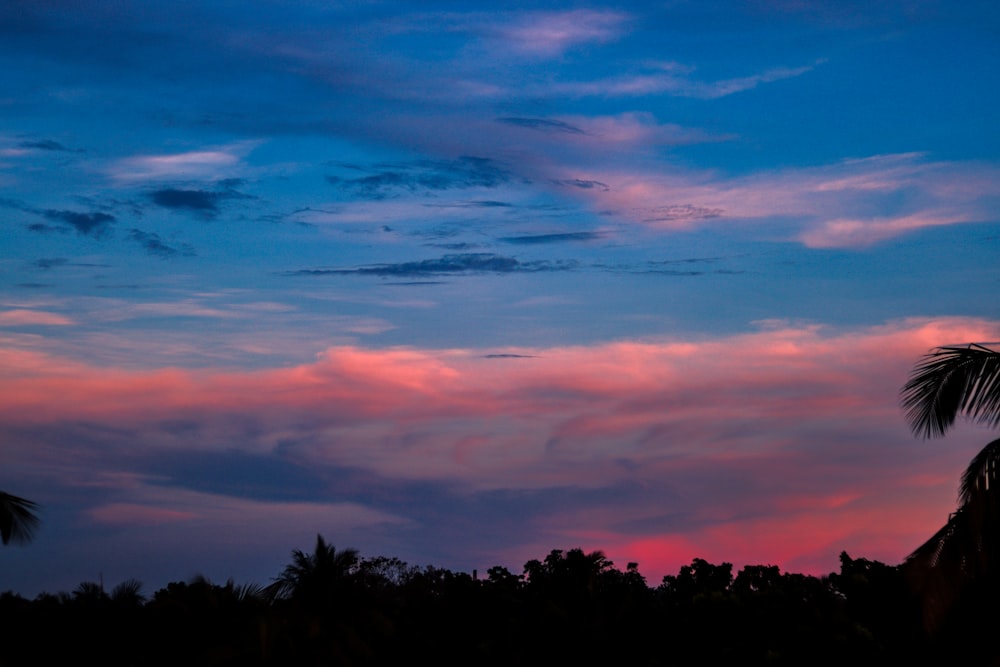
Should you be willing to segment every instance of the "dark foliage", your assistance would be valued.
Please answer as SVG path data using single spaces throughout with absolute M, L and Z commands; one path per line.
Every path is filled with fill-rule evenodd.
M 37 513 L 38 507 L 36 503 L 8 493 L 0 492 L 0 538 L 3 544 L 16 543 L 24 544 L 30 542 L 40 522 Z
M 926 437 L 942 436 L 953 425 L 958 415 L 963 414 L 978 422 L 992 427 L 1000 426 L 1000 352 L 979 344 L 971 344 L 964 346 L 950 346 L 937 348 L 926 355 L 914 369 L 900 396 L 904 411 L 914 433 Z
M 942 660 L 922 633 L 917 606 L 911 600 L 898 567 L 841 555 L 841 571 L 822 578 L 781 572 L 773 565 L 746 566 L 734 576 L 731 563 L 715 565 L 699 558 L 651 589 L 633 562 L 621 571 L 601 551 L 553 550 L 544 559 L 528 561 L 519 575 L 497 565 L 481 577 L 431 566 L 415 567 L 393 557 L 360 558 L 353 549 L 337 550 L 320 537 L 312 553 L 297 551 L 271 587 L 218 585 L 203 578 L 169 584 L 146 599 L 137 580 L 123 582 L 108 594 L 100 584 L 84 582 L 72 594 L 42 595 L 31 601 L 10 593 L 0 595 L 0 627 L 4 627 L 4 650 L 0 655 L 0 666 L 72 663 L 111 665 L 393 665 L 432 662 L 439 665 L 693 665 L 716 664 L 767 665 L 881 665 L 901 661 L 920 665 L 926 655 Z
M 908 557 L 902 566 L 907 579 L 918 598 L 926 631 L 933 636 L 945 662 L 968 661 L 1000 663 L 1000 650 L 981 638 L 1000 621 L 1000 613 L 995 602 L 1000 586 L 1000 440 L 993 440 L 972 460 L 961 478 L 958 507 L 945 525 Z M 987 426 L 1000 427 L 1000 352 L 981 344 L 941 347 L 931 351 L 917 364 L 901 392 L 902 404 L 913 432 L 918 436 L 931 437 L 944 435 L 960 414 Z

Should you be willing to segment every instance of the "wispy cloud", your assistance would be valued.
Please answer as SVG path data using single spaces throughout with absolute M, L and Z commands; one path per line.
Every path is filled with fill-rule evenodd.
M 443 208 L 483 208 L 487 209 L 504 208 L 509 208 L 513 206 L 512 203 L 494 200 L 468 200 L 466 201 L 455 201 L 443 203 L 438 202 L 432 203 L 424 203 L 424 207 Z
M 32 262 L 31 265 L 36 268 L 44 270 L 48 270 L 61 267 L 80 267 L 103 268 L 107 268 L 109 264 L 89 262 L 71 261 L 67 258 L 61 257 L 54 257 L 50 258 L 41 258 Z
M 166 524 L 185 523 L 187 529 L 222 529 L 230 532 L 233 526 L 243 523 L 240 518 L 252 513 L 261 523 L 286 522 L 292 517 L 309 517 L 322 524 L 346 530 L 356 526 L 388 523 L 397 525 L 407 523 L 402 519 L 357 503 L 268 502 L 244 498 L 239 498 L 145 483 L 131 483 L 115 489 L 116 500 L 90 508 L 84 514 L 96 523 L 123 526 L 162 527 Z
M 606 233 L 597 231 L 584 231 L 580 232 L 568 232 L 528 235 L 504 237 L 500 238 L 503 242 L 519 245 L 533 245 L 572 242 L 581 242 L 599 240 L 606 238 Z
M 480 29 L 491 39 L 498 43 L 495 49 L 533 57 L 555 57 L 578 45 L 609 42 L 618 39 L 624 32 L 630 16 L 621 12 L 584 9 L 558 12 L 538 11 L 519 14 L 504 22 L 483 25 Z
M 497 122 L 515 126 L 545 132 L 551 132 L 571 134 L 586 134 L 581 128 L 563 121 L 552 119 L 525 117 L 502 117 L 497 119 Z
M 483 355 L 483 358 L 492 359 L 525 359 L 536 358 L 536 355 L 509 353 L 491 353 Z
M 112 225 L 117 221 L 116 216 L 103 210 L 85 212 L 67 209 L 45 208 L 37 208 L 18 200 L 0 198 L 0 207 L 9 208 L 35 216 L 40 216 L 49 221 L 58 224 L 52 225 L 36 222 L 27 224 L 26 228 L 34 232 L 46 234 L 53 233 L 63 233 L 74 230 L 82 236 L 89 236 L 96 239 L 104 238 L 110 235 Z
M 43 326 L 65 326 L 74 324 L 73 320 L 62 315 L 55 313 L 37 310 L 25 309 L 12 309 L 10 310 L 0 311 L 0 327 L 6 326 L 10 327 L 42 325 Z
M 599 181 L 586 179 L 554 179 L 552 182 L 557 185 L 583 189 L 593 189 L 595 188 L 607 191 L 610 187 L 606 184 Z
M 0 134 L 0 157 L 13 158 L 22 158 L 43 153 L 72 153 L 79 152 L 53 139 L 41 138 L 20 138 Z
M 177 153 L 154 155 L 141 155 L 119 159 L 107 167 L 107 173 L 115 180 L 123 184 L 150 181 L 182 180 L 187 181 L 216 181 L 240 176 L 244 170 L 242 159 L 246 156 L 258 145 L 258 141 L 245 141 L 214 148 Z
M 390 264 L 381 264 L 351 268 L 332 268 L 304 269 L 287 272 L 283 275 L 296 276 L 352 275 L 368 275 L 388 277 L 426 277 L 486 273 L 506 274 L 515 273 L 535 273 L 549 271 L 563 271 L 575 268 L 575 262 L 555 262 L 542 260 L 530 261 L 522 261 L 515 258 L 491 253 L 462 253 L 445 255 L 439 258 Z
M 658 122 L 652 113 L 645 112 L 627 112 L 612 116 L 567 116 L 559 118 L 506 117 L 497 118 L 496 122 L 515 128 L 529 130 L 565 145 L 570 143 L 586 146 L 615 145 L 620 147 L 629 146 L 675 145 L 723 141 L 730 137 L 713 135 L 704 131 Z
M 194 252 L 193 247 L 186 243 L 177 245 L 168 245 L 157 233 L 147 232 L 134 228 L 129 231 L 128 239 L 137 243 L 149 254 L 165 258 L 181 256 L 194 256 Z
M 798 77 L 815 69 L 816 65 L 793 67 L 778 67 L 745 76 L 713 81 L 703 81 L 696 79 L 691 71 L 679 71 L 675 64 L 670 63 L 657 70 L 633 74 L 626 74 L 599 80 L 559 81 L 546 88 L 546 94 L 576 97 L 636 97 L 654 95 L 665 95 L 701 99 L 717 99 L 756 88 L 760 85 Z
M 977 220 L 969 212 L 958 210 L 934 210 L 912 214 L 892 217 L 876 215 L 868 218 L 842 218 L 824 221 L 812 228 L 807 229 L 799 235 L 799 240 L 807 247 L 820 248 L 864 247 L 924 228 L 947 225 Z
M 34 150 L 49 151 L 70 152 L 71 150 L 59 142 L 49 139 L 40 139 L 36 140 L 24 140 L 18 143 L 19 148 Z
M 861 247 L 925 227 L 981 221 L 991 219 L 990 201 L 1000 193 L 995 166 L 974 163 L 930 161 L 920 154 L 899 154 L 847 160 L 829 165 L 758 173 L 753 175 L 730 178 L 711 173 L 674 173 L 594 171 L 574 180 L 557 183 L 581 186 L 566 188 L 566 192 L 588 199 L 596 209 L 613 216 L 664 229 L 686 229 L 699 225 L 751 219 L 798 220 L 795 239 L 810 247 Z M 585 187 L 592 182 L 604 187 Z
M 347 172 L 363 172 L 365 176 L 349 177 L 332 175 L 326 177 L 330 184 L 363 198 L 374 199 L 383 199 L 400 192 L 438 191 L 476 187 L 491 188 L 507 182 L 511 176 L 508 171 L 489 158 L 464 156 L 454 160 L 422 160 L 405 163 L 378 163 L 366 165 L 339 162 L 338 167 Z

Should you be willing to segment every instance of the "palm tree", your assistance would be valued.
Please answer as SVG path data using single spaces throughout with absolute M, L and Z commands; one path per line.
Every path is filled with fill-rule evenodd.
M 292 551 L 292 561 L 270 587 L 275 597 L 287 597 L 310 606 L 325 606 L 331 604 L 338 595 L 344 591 L 359 563 L 359 552 L 353 549 L 343 549 L 338 551 L 334 546 L 327 543 L 321 535 L 317 534 L 317 541 L 313 553 L 309 554 L 297 549 Z
M 962 476 L 959 493 L 959 507 L 950 517 L 945 526 L 907 557 L 904 565 L 923 600 L 925 625 L 930 630 L 936 630 L 950 610 L 974 581 L 980 589 L 990 588 L 1000 581 L 1000 438 L 991 442 L 972 460 Z M 913 434 L 929 438 L 944 435 L 960 414 L 989 427 L 1000 427 L 1000 352 L 981 344 L 936 348 L 926 355 L 915 367 L 901 393 L 902 404 Z
M 40 521 L 36 513 L 38 505 L 32 501 L 0 491 L 0 537 L 4 546 L 12 542 L 16 543 L 25 544 L 31 541 Z

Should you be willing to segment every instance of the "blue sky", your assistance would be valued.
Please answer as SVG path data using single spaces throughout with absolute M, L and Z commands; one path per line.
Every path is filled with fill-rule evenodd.
M 14 2 L 0 8 L 0 239 L 0 488 L 41 502 L 44 526 L 32 546 L 4 549 L 0 590 L 69 589 L 85 579 L 138 577 L 152 587 L 196 573 L 266 581 L 319 531 L 334 545 L 466 570 L 504 564 L 514 569 L 553 548 L 603 549 L 617 562 L 636 560 L 653 583 L 696 556 L 820 573 L 835 569 L 839 550 L 896 563 L 937 529 L 952 508 L 958 473 L 990 435 L 970 426 L 937 443 L 912 439 L 897 406 L 897 392 L 920 355 L 939 344 L 999 340 L 1000 154 L 996 121 L 1000 12 L 992 3 L 701 2 L 471 5 L 343 2 Z

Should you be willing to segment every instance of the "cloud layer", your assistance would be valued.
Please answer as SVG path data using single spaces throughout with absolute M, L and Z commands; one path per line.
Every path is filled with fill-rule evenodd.
M 73 512 L 94 522 L 138 530 L 165 525 L 186 526 L 192 538 L 216 544 L 209 531 L 231 522 L 237 532 L 241 522 L 224 509 L 254 502 L 254 513 L 293 522 L 305 533 L 333 525 L 292 502 L 343 515 L 342 535 L 390 548 L 415 549 L 386 536 L 365 538 L 361 527 L 411 526 L 435 535 L 445 529 L 432 524 L 472 520 L 453 503 L 488 504 L 509 554 L 530 554 L 532 549 L 578 543 L 604 548 L 616 559 L 641 561 L 657 577 L 697 556 L 769 563 L 818 573 L 833 568 L 838 550 L 864 548 L 866 556 L 896 561 L 932 532 L 950 509 L 959 468 L 977 442 L 968 432 L 946 446 L 921 444 L 908 434 L 897 405 L 896 393 L 918 356 L 939 343 L 1000 338 L 996 321 L 904 321 L 863 330 L 837 332 L 775 323 L 756 333 L 716 339 L 652 341 L 506 351 L 330 348 L 309 365 L 251 372 L 113 370 L 22 351 L 5 350 L 0 408 L 7 461 L 49 487 L 35 490 L 42 498 L 62 496 L 84 479 L 103 480 L 101 494 L 84 490 Z M 490 543 L 480 529 L 455 548 L 454 558 L 474 562 Z M 290 474 L 299 479 L 302 495 L 287 486 Z M 208 472 L 220 466 L 232 469 L 229 477 Z

